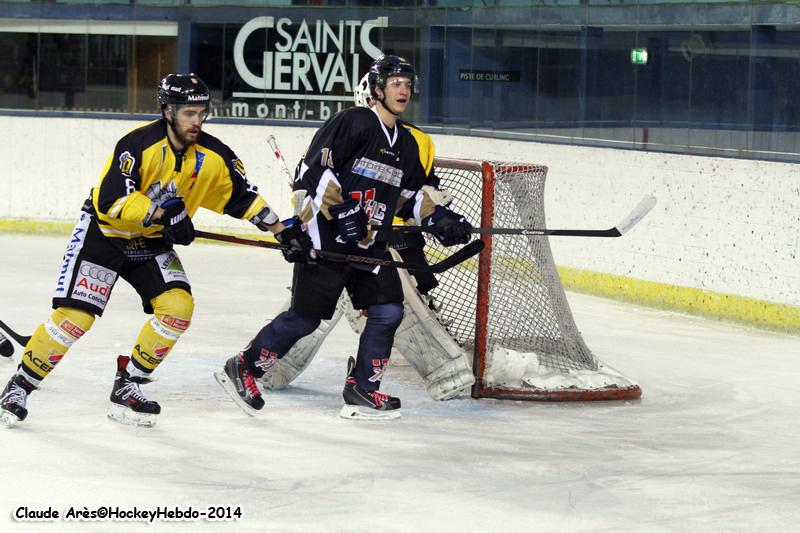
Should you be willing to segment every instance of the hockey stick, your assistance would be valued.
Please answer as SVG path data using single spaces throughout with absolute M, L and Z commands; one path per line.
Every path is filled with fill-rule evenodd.
M 267 140 L 267 141 L 275 156 L 281 163 L 281 169 L 286 176 L 289 187 L 293 189 L 294 181 L 294 177 L 290 171 L 288 166 L 277 144 L 277 141 L 274 135 L 270 135 Z M 303 202 L 307 194 L 307 191 L 301 189 L 293 192 L 292 197 L 292 203 L 295 215 L 299 216 L 303 206 Z
M 16 342 L 22 347 L 26 346 L 32 336 L 24 336 L 20 335 L 13 330 L 7 325 L 0 320 L 0 327 Z M 1 334 L 0 337 L 4 337 Z
M 480 227 L 471 229 L 471 233 L 482 234 L 538 235 L 593 237 L 619 237 L 625 234 L 646 216 L 656 204 L 655 196 L 650 195 L 643 198 L 640 202 L 620 223 L 613 227 L 605 230 L 575 229 L 547 229 L 525 228 L 500 228 Z M 391 229 L 405 233 L 435 233 L 434 227 L 418 226 L 394 225 Z
M 440 262 L 431 265 L 411 263 L 336 252 L 319 250 L 313 250 L 312 255 L 318 258 L 335 262 L 342 262 L 375 266 L 380 266 L 427 272 L 435 274 L 441 273 L 478 254 L 485 247 L 482 240 L 474 240 Z M 198 230 L 195 231 L 196 237 L 226 242 L 279 250 L 287 248 L 282 244 L 259 240 L 242 238 L 231 235 L 214 233 Z
M 270 135 L 267 140 L 267 141 L 275 156 L 281 163 L 282 169 L 288 180 L 288 183 L 291 188 L 294 182 L 294 178 L 288 167 L 288 166 L 277 144 L 276 139 L 274 135 Z

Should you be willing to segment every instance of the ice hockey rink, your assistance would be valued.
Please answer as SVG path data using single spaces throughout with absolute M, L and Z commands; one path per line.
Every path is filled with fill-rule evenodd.
M 430 401 L 413 369 L 400 365 L 390 367 L 382 388 L 403 400 L 403 417 L 393 422 L 361 422 L 339 419 L 346 357 L 355 353 L 357 338 L 342 320 L 306 373 L 284 392 L 266 394 L 267 405 L 258 418 L 248 417 L 230 401 L 211 375 L 273 315 L 288 295 L 290 268 L 276 251 L 199 242 L 179 250 L 193 286 L 197 310 L 192 326 L 158 372 L 158 381 L 143 390 L 164 408 L 154 429 L 122 426 L 105 418 L 118 353 L 128 353 L 144 319 L 137 295 L 121 281 L 106 312 L 30 399 L 28 420 L 12 429 L 1 431 L 0 531 L 332 531 L 363 532 L 452 531 L 800 531 L 800 423 L 800 338 L 570 293 L 568 299 L 583 337 L 598 357 L 642 385 L 643 397 L 636 402 L 559 404 L 460 399 L 442 403 Z M 1 319 L 26 335 L 49 315 L 51 290 L 67 237 L 0 235 Z M 21 522 L 12 518 L 18 509 L 93 510 L 105 505 L 127 509 L 241 507 L 242 517 L 235 522 Z M 6 383 L 22 353 L 18 346 L 12 360 L 0 359 L 0 379 Z

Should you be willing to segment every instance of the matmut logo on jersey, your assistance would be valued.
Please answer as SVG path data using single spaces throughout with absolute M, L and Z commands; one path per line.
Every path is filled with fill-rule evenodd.
M 378 162 L 367 158 L 359 158 L 355 160 L 352 168 L 352 172 L 370 179 L 376 180 L 399 188 L 401 185 L 403 173 L 402 170 L 383 163 Z
M 232 95 L 235 100 L 228 109 L 217 108 L 217 113 L 237 117 L 282 118 L 300 120 L 325 120 L 345 106 L 353 105 L 353 90 L 374 58 L 382 54 L 371 30 L 388 27 L 388 17 L 379 17 L 364 21 L 355 19 L 335 20 L 276 18 L 269 16 L 260 16 L 248 21 L 239 31 L 233 44 L 233 63 L 241 81 L 253 91 L 234 91 Z M 251 106 L 247 99 L 256 101 Z

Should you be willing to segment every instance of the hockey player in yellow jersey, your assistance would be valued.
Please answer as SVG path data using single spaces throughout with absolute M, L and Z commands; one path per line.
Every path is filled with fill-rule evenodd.
M 272 232 L 286 247 L 284 254 L 289 262 L 304 260 L 312 244 L 299 223 L 287 228 L 247 178 L 244 165 L 229 147 L 202 129 L 210 111 L 210 94 L 204 82 L 195 75 L 170 74 L 161 81 L 156 93 L 163 117 L 132 131 L 120 139 L 106 163 L 99 182 L 83 206 L 62 261 L 53 298 L 54 313 L 37 328 L 25 348 L 22 361 L 0 397 L 0 418 L 8 427 L 27 418 L 27 398 L 49 374 L 75 342 L 91 328 L 97 316 L 102 316 L 116 282 L 121 277 L 139 293 L 145 313 L 154 315 L 143 326 L 129 355 L 119 355 L 108 417 L 119 422 L 152 427 L 161 407 L 144 396 L 139 385 L 150 382 L 150 377 L 190 325 L 194 307 L 189 279 L 173 246 L 190 244 L 194 238 L 193 216 L 200 207 L 254 223 L 260 230 Z

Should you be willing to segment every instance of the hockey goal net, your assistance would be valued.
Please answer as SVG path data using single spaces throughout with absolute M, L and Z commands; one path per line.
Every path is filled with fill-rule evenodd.
M 439 318 L 453 337 L 469 351 L 474 352 L 473 369 L 476 380 L 472 393 L 473 397 L 550 401 L 621 400 L 638 398 L 642 393 L 638 386 L 599 360 L 585 344 L 576 326 L 557 272 L 547 236 L 484 234 L 485 250 L 477 257 L 438 276 L 439 286 L 430 293 L 440 307 Z M 491 228 L 545 228 L 544 190 L 547 167 L 538 165 L 436 158 L 435 167 L 443 188 L 453 193 L 452 209 L 464 215 L 473 225 Z M 450 253 L 428 236 L 426 252 L 432 262 Z

